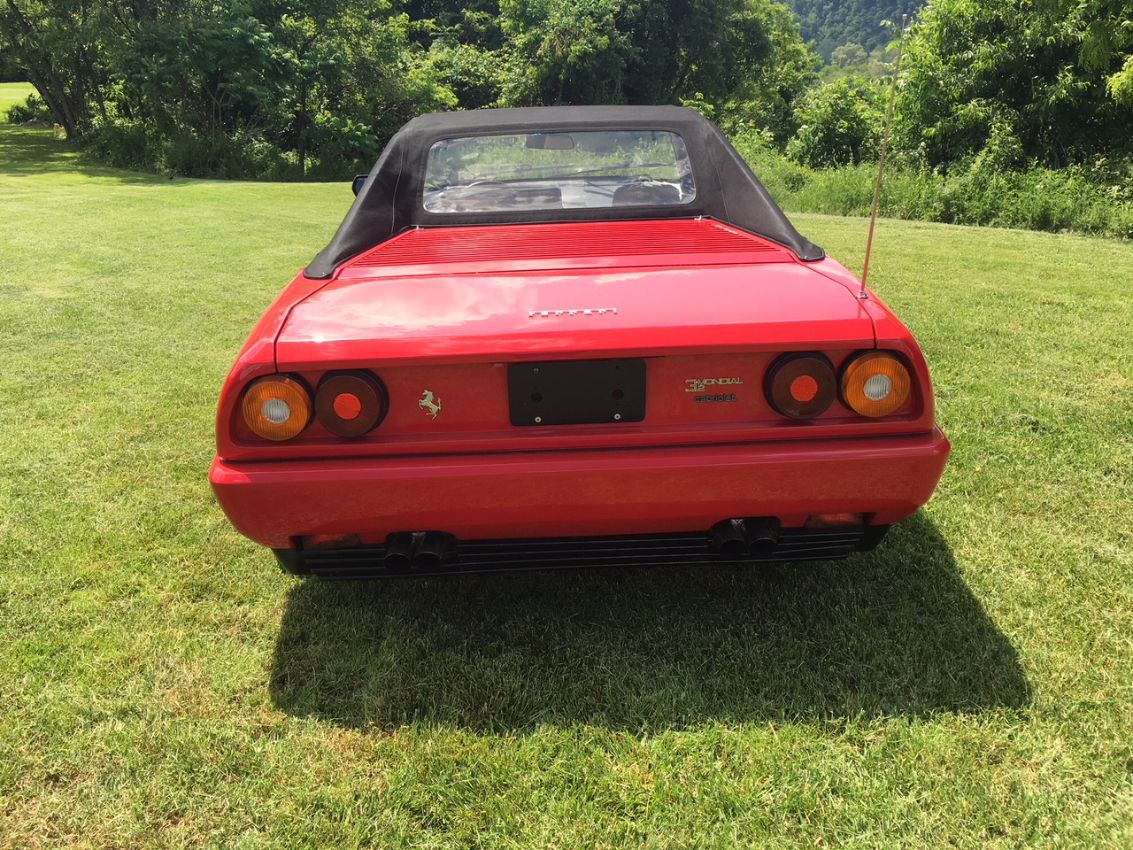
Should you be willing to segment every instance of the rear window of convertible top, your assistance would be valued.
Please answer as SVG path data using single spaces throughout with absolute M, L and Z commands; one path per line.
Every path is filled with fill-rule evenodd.
M 611 130 L 477 136 L 439 140 L 428 151 L 422 203 L 425 211 L 437 214 L 513 212 L 643 206 L 670 206 L 691 203 L 697 194 L 686 145 L 680 136 L 669 131 L 639 130 Z

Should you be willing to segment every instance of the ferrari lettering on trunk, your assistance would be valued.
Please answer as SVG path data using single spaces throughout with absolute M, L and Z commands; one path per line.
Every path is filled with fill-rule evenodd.
M 527 313 L 529 318 L 547 318 L 556 317 L 585 315 L 583 316 L 598 315 L 617 314 L 618 310 L 614 307 L 605 307 L 601 308 L 581 308 L 546 310 L 531 310 Z

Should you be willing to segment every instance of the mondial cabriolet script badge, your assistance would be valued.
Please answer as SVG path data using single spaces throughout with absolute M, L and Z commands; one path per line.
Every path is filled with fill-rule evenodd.
M 432 419 L 436 419 L 438 415 L 442 410 L 442 401 L 439 397 L 435 397 L 434 393 L 427 389 L 423 391 L 422 397 L 419 401 L 419 407 L 427 413 Z
M 616 315 L 619 311 L 614 307 L 605 307 L 601 308 L 586 308 L 543 310 L 529 310 L 528 315 L 529 318 L 545 318 L 569 316 L 612 315 Z
M 743 385 L 743 380 L 738 377 L 721 377 L 719 378 L 702 378 L 686 379 L 686 392 L 695 393 L 703 392 L 710 386 Z
M 732 385 L 743 385 L 743 379 L 736 377 L 721 377 L 719 378 L 686 379 L 686 392 L 693 393 L 703 393 L 710 387 L 724 387 Z M 728 392 L 710 392 L 706 394 L 697 395 L 693 400 L 698 403 L 727 403 L 736 401 L 736 394 Z

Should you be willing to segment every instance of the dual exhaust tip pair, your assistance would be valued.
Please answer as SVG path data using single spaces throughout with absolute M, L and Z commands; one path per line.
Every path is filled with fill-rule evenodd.
M 773 518 L 737 518 L 719 522 L 709 530 L 709 546 L 724 559 L 735 560 L 770 557 L 776 549 L 779 535 L 779 521 Z
M 738 518 L 723 521 L 713 526 L 708 534 L 710 548 L 728 561 L 770 557 L 776 549 L 779 535 L 779 522 L 773 518 Z M 397 571 L 434 570 L 455 559 L 457 540 L 453 535 L 441 532 L 404 532 L 392 534 L 387 540 L 384 562 L 388 569 Z
M 456 559 L 456 538 L 452 535 L 441 532 L 405 532 L 390 535 L 387 540 L 384 563 L 390 570 L 430 570 L 438 568 L 444 563 Z

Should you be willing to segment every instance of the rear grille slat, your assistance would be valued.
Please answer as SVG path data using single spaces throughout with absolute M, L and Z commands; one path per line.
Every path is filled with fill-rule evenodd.
M 302 559 L 312 575 L 325 579 L 359 579 L 398 576 L 598 567 L 717 565 L 730 565 L 772 561 L 841 559 L 849 555 L 865 542 L 867 529 L 783 529 L 771 554 L 738 559 L 724 558 L 711 550 L 705 533 L 689 533 L 593 537 L 462 541 L 457 544 L 455 558 L 434 569 L 424 570 L 411 567 L 393 571 L 384 565 L 385 547 L 370 545 L 341 549 L 320 549 L 305 551 Z
M 704 541 L 706 534 L 692 535 L 665 535 L 630 537 L 609 537 L 545 539 L 527 539 L 475 541 L 462 541 L 462 545 L 472 548 L 481 547 L 502 548 L 507 547 L 526 548 L 532 546 L 560 546 L 583 545 L 619 545 L 640 543 L 646 545 L 657 545 L 669 542 L 685 542 Z

